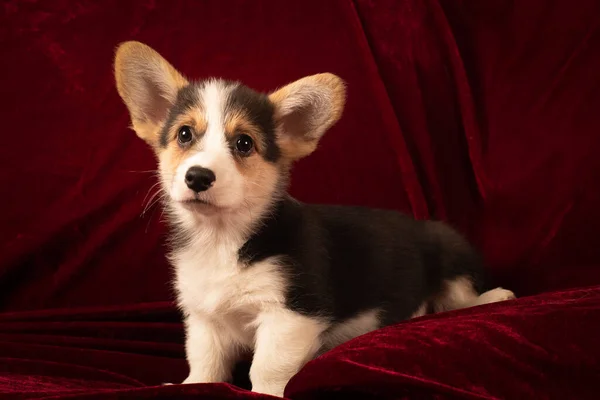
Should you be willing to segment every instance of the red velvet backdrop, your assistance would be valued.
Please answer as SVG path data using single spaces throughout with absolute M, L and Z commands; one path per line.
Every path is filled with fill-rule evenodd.
M 523 296 L 538 295 L 508 303 L 420 319 L 362 337 L 309 364 L 291 383 L 286 393 L 290 398 L 346 397 L 351 393 L 393 398 L 453 397 L 470 398 L 593 398 L 599 392 L 600 362 L 600 234 L 600 1 L 425 0 L 181 1 L 1 1 L 0 16 L 0 113 L 3 126 L 0 135 L 0 392 L 0 396 L 31 397 L 78 395 L 93 397 L 204 394 L 209 398 L 260 397 L 227 385 L 147 387 L 165 381 L 179 381 L 186 375 L 180 321 L 171 303 L 170 272 L 164 256 L 165 229 L 159 207 L 154 204 L 142 215 L 152 193 L 154 160 L 150 151 L 128 128 L 128 115 L 114 88 L 112 57 L 118 42 L 133 39 L 149 43 L 189 77 L 217 76 L 240 80 L 257 89 L 267 91 L 308 74 L 330 71 L 348 82 L 348 104 L 342 120 L 326 135 L 319 150 L 294 168 L 292 193 L 303 201 L 367 205 L 402 210 L 419 218 L 438 217 L 455 225 L 482 250 L 494 279 Z

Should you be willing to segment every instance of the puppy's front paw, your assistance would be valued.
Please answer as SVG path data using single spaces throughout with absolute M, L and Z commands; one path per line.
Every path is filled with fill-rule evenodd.
M 164 386 L 173 385 L 173 383 L 162 383 L 161 386 Z

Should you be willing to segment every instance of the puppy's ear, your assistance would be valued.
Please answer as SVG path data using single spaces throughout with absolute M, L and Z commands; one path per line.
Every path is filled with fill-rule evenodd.
M 179 89 L 187 84 L 186 79 L 156 51 L 141 42 L 130 41 L 121 44 L 117 49 L 115 59 L 115 74 L 117 89 L 128 109 L 131 117 L 133 128 L 138 136 L 153 146 L 157 144 L 160 129 L 167 117 L 168 112 L 175 102 Z
M 269 98 L 275 106 L 275 121 L 278 126 L 278 143 L 282 151 L 283 156 L 289 161 L 294 161 L 306 156 L 313 152 L 323 134 L 341 117 L 345 102 L 345 84 L 338 76 L 328 73 L 324 73 L 306 77 L 292 83 L 270 94 Z

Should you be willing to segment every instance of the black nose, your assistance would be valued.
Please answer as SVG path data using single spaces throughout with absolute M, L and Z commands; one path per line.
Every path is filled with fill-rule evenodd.
M 185 182 L 188 187 L 195 192 L 200 192 L 205 191 L 210 188 L 216 179 L 215 174 L 211 170 L 196 166 L 192 166 L 194 167 L 189 168 L 185 175 Z

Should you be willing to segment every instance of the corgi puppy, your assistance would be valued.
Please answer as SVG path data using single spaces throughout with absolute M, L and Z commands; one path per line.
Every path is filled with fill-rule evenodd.
M 189 81 L 153 49 L 139 42 L 125 42 L 118 47 L 115 60 L 116 87 L 130 114 L 133 129 L 153 150 L 157 158 L 161 186 L 166 199 L 165 208 L 174 229 L 170 259 L 174 267 L 177 302 L 185 318 L 186 356 L 190 371 L 185 383 L 229 381 L 234 364 L 246 353 L 253 353 L 250 375 L 253 391 L 282 397 L 287 382 L 307 361 L 339 344 L 376 329 L 427 313 L 455 309 L 515 298 L 513 293 L 500 287 L 487 291 L 479 256 L 461 235 L 439 221 L 418 221 L 395 211 L 367 208 L 303 204 L 286 194 L 292 163 L 312 153 L 325 132 L 341 117 L 345 102 L 345 82 L 329 72 L 305 77 L 266 95 L 239 83 L 217 79 Z

